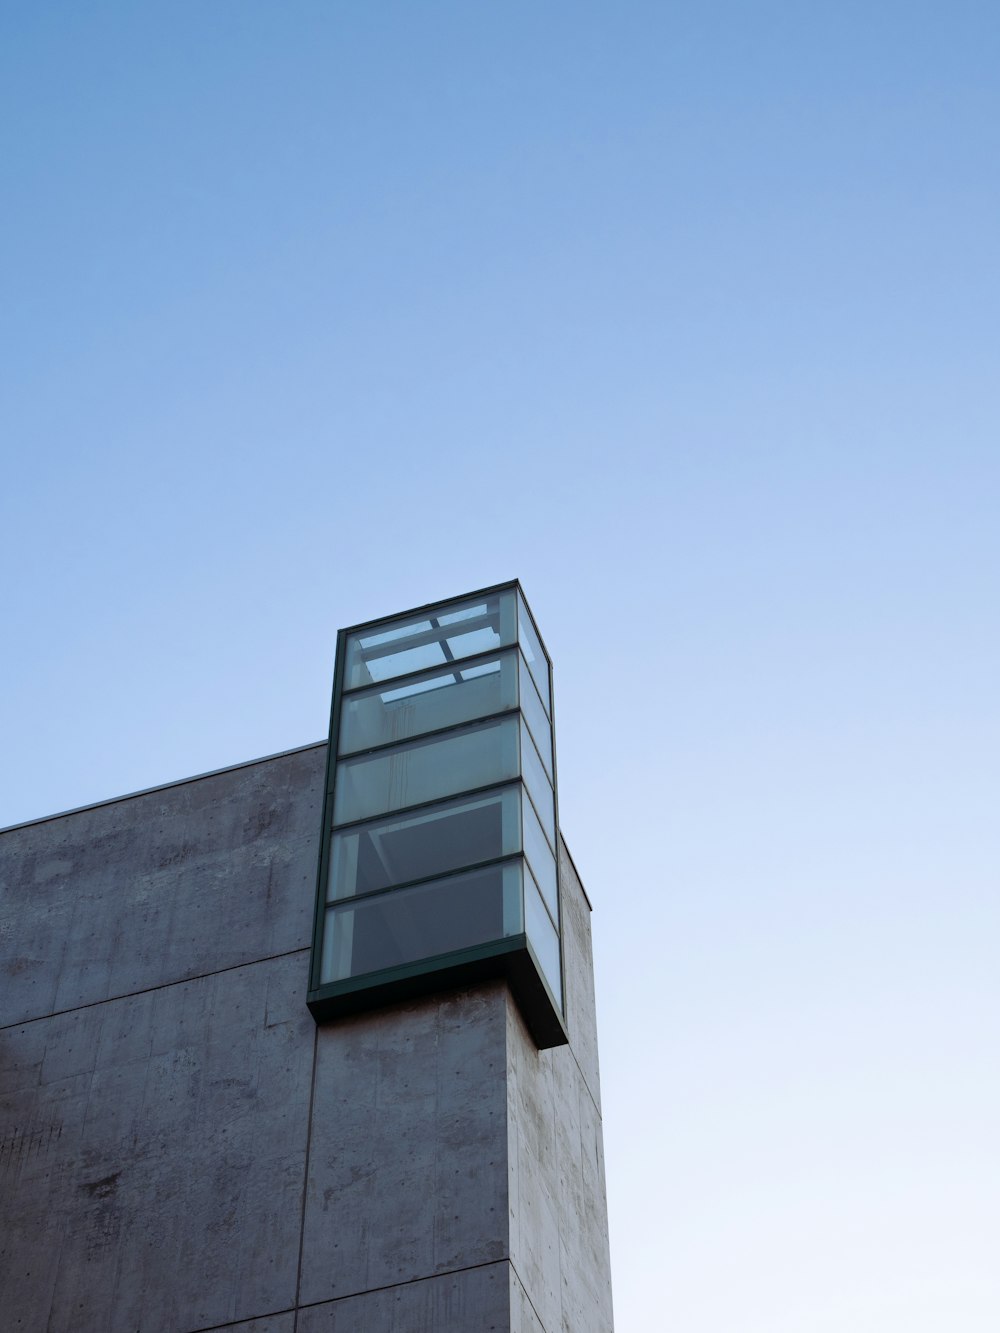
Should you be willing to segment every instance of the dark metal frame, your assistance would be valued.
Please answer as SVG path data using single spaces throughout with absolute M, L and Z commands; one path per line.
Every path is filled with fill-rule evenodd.
M 561 875 L 559 868 L 558 782 L 551 659 L 518 580 L 512 580 L 344 628 L 338 633 L 322 811 L 323 824 L 318 869 L 311 958 L 308 1006 L 317 1021 L 373 1008 L 426 993 L 503 977 L 508 981 L 536 1044 L 543 1049 L 569 1041 L 564 1019 L 566 994 Z M 326 984 L 320 982 L 324 925 L 328 904 L 326 895 L 333 830 L 332 814 L 342 699 L 369 686 L 365 685 L 344 689 L 347 637 L 409 617 L 419 618 L 443 607 L 511 590 L 520 598 L 546 658 L 550 703 L 547 713 L 552 735 L 552 778 L 558 918 L 556 926 L 560 952 L 561 1003 L 552 995 L 526 933 Z M 537 751 L 538 747 L 520 707 L 408 738 L 416 741 L 464 726 L 519 714 Z M 396 814 L 512 785 L 511 779 L 386 813 Z M 523 654 L 516 632 L 513 644 L 457 660 L 463 667 L 512 648 Z M 447 873 L 457 874 L 522 857 L 521 852 Z M 434 668 L 424 668 L 385 681 L 389 688 Z M 347 759 L 407 743 L 395 741 L 354 752 Z M 398 890 L 406 884 L 343 900 L 345 904 Z M 374 821 L 378 815 L 339 825 L 337 831 Z M 531 798 L 521 775 L 518 780 L 530 802 Z M 525 889 L 522 872 L 522 909 Z

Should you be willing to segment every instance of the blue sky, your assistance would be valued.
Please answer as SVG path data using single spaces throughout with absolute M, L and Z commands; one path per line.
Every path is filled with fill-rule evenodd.
M 0 21 L 0 335 L 0 560 L 4 575 L 0 823 L 10 823 L 319 739 L 325 729 L 337 627 L 520 576 L 555 661 L 563 828 L 594 901 L 617 1329 L 640 1333 L 994 1333 L 1000 1316 L 1000 1170 L 997 613 L 1000 10 L 988 4 L 334 4 L 8 4 Z

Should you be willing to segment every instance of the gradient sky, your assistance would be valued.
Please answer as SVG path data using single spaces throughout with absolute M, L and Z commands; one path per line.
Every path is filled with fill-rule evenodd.
M 0 449 L 0 569 L 3 577 L 0 825 L 315 741 L 325 733 L 337 627 L 518 575 L 555 661 L 562 826 L 593 900 L 617 1333 L 995 1333 L 1000 1324 L 1000 837 L 997 832 L 1000 503 L 1000 8 L 994 3 L 567 3 L 306 2 L 9 3 L 0 15 Z

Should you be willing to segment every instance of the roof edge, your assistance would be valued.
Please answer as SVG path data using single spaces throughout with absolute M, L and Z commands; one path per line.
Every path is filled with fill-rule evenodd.
M 183 778 L 155 785 L 118 796 L 89 803 L 62 811 L 9 825 L 0 828 L 0 835 L 24 828 L 130 800 L 190 783 L 266 762 L 308 750 L 327 746 L 328 740 L 324 739 L 253 759 L 223 766 Z

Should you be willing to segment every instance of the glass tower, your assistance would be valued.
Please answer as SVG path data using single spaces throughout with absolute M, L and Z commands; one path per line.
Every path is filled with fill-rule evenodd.
M 565 1042 L 552 707 L 551 665 L 517 581 L 344 630 L 338 636 L 309 1004 L 318 1021 L 448 986 L 505 975 L 537 1045 L 548 1048 Z

